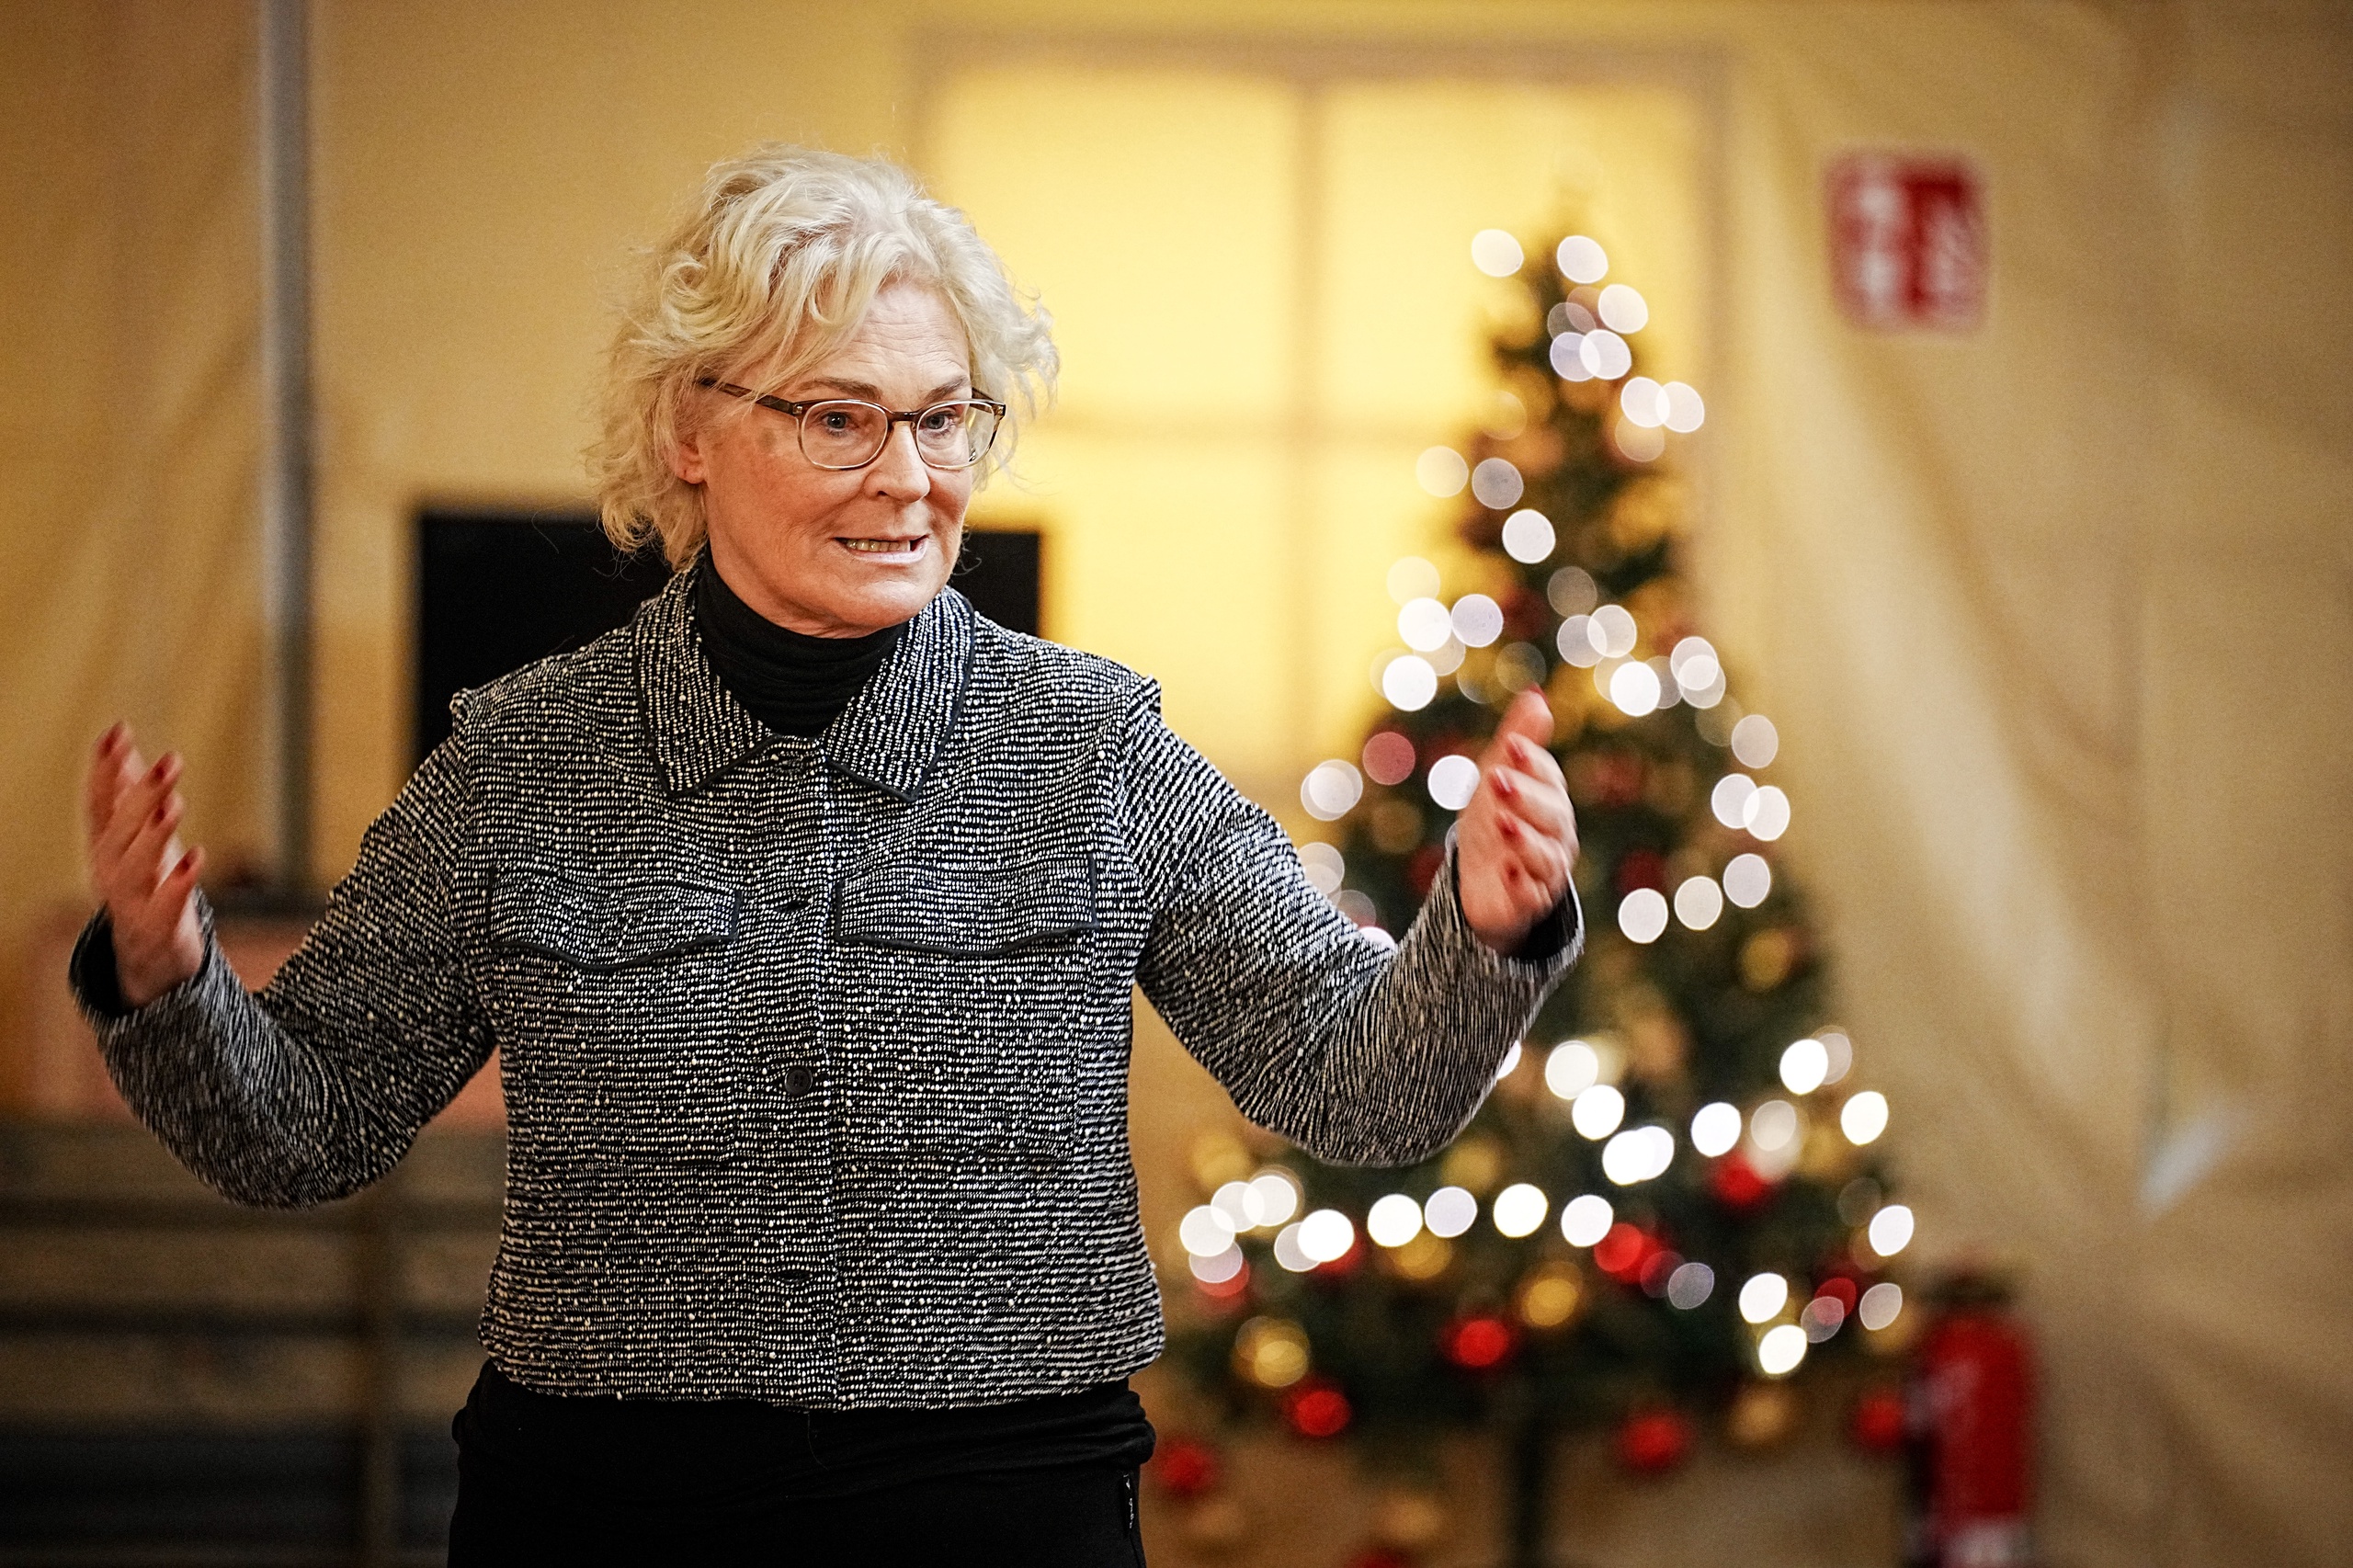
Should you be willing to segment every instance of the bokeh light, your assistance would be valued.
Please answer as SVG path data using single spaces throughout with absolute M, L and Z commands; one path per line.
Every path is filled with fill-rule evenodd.
M 1323 821 L 1336 820 L 1353 809 L 1363 793 L 1363 778 L 1354 765 L 1340 759 L 1327 759 L 1310 770 L 1302 783 L 1302 802 L 1310 814 Z
M 1664 386 L 1666 412 L 1665 421 L 1666 427 L 1678 433 L 1690 433 L 1700 427 L 1705 419 L 1705 405 L 1700 394 L 1692 387 L 1680 381 L 1670 381 Z
M 1768 1153 L 1779 1152 L 1790 1146 L 1797 1138 L 1800 1121 L 1796 1108 L 1788 1102 L 1778 1098 L 1763 1101 L 1751 1114 L 1749 1123 L 1749 1140 L 1760 1150 Z
M 1678 1266 L 1668 1278 L 1666 1298 L 1672 1306 L 1684 1311 L 1693 1310 L 1705 1303 L 1712 1294 L 1716 1278 L 1713 1270 L 1704 1263 L 1690 1261 Z
M 1204 1285 L 1223 1285 L 1234 1279 L 1245 1268 L 1246 1260 L 1239 1246 L 1230 1244 L 1224 1252 L 1207 1258 L 1188 1253 L 1187 1263 L 1191 1275 Z
M 1482 273 L 1494 278 L 1506 278 L 1519 272 L 1524 261 L 1523 249 L 1517 238 L 1506 231 L 1492 228 L 1480 231 L 1473 236 L 1471 244 L 1471 254 L 1473 264 Z
M 1806 1095 L 1820 1087 L 1826 1074 L 1828 1061 L 1827 1052 L 1819 1040 L 1809 1037 L 1792 1042 L 1783 1051 L 1779 1066 L 1779 1078 L 1792 1094 Z
M 1641 717 L 1654 711 L 1659 706 L 1662 689 L 1657 674 L 1646 662 L 1630 661 L 1617 667 L 1610 676 L 1609 698 L 1613 704 L 1630 717 Z
M 1874 1215 L 1868 1227 L 1867 1235 L 1871 1248 L 1883 1258 L 1898 1256 L 1910 1244 L 1915 1233 L 1914 1212 L 1904 1204 L 1889 1204 Z
M 1503 631 L 1505 618 L 1498 603 L 1486 594 L 1465 594 L 1456 601 L 1450 614 L 1453 634 L 1468 647 L 1484 647 L 1494 642 Z
M 1711 794 L 1711 808 L 1717 820 L 1728 828 L 1743 829 L 1748 822 L 1750 807 L 1758 787 L 1745 774 L 1728 773 L 1718 780 Z
M 1380 731 L 1370 737 L 1363 747 L 1360 758 L 1365 773 L 1376 782 L 1385 786 L 1395 786 L 1410 777 L 1417 764 L 1415 751 L 1411 738 L 1397 731 Z
M 1426 706 L 1435 698 L 1438 676 L 1429 662 L 1416 655 L 1409 653 L 1391 660 L 1383 668 L 1381 679 L 1381 692 L 1392 707 L 1402 711 L 1415 711 Z
M 1227 1218 L 1211 1206 L 1204 1204 L 1189 1210 L 1180 1221 L 1178 1238 L 1186 1252 L 1196 1256 L 1217 1256 L 1233 1245 L 1235 1230 Z
M 1649 318 L 1648 306 L 1643 296 L 1633 288 L 1621 282 L 1602 288 L 1597 301 L 1597 312 L 1603 324 L 1622 335 L 1639 332 L 1647 324 Z
M 1889 1105 L 1884 1096 L 1876 1090 L 1865 1090 L 1849 1097 L 1841 1108 L 1840 1119 L 1841 1130 L 1849 1142 L 1859 1146 L 1866 1145 L 1875 1141 L 1885 1130 L 1889 1118 Z
M 1577 667 L 1590 667 L 1599 663 L 1604 656 L 1595 642 L 1596 633 L 1592 618 L 1585 614 L 1573 614 L 1563 620 L 1555 634 L 1556 647 L 1564 662 Z
M 1492 672 L 1495 681 L 1506 692 L 1514 693 L 1540 685 L 1548 669 L 1541 650 L 1529 642 L 1513 642 L 1497 653 Z
M 1599 650 L 1607 657 L 1622 657 L 1631 653 L 1639 640 L 1639 627 L 1632 614 L 1620 604 L 1606 604 L 1592 610 L 1592 625 L 1600 634 Z
M 1393 1249 L 1404 1245 L 1421 1233 L 1423 1222 L 1420 1206 L 1411 1197 L 1402 1194 L 1391 1194 L 1381 1198 L 1371 1206 L 1367 1217 L 1366 1231 L 1372 1241 L 1381 1246 Z
M 1254 1176 L 1250 1185 L 1257 1201 L 1263 1226 L 1279 1226 L 1287 1222 L 1298 1212 L 1302 1189 L 1294 1176 L 1279 1167 L 1272 1167 Z
M 1612 428 L 1612 440 L 1623 456 L 1635 462 L 1649 462 L 1658 458 L 1665 451 L 1665 436 L 1660 430 L 1620 420 Z
M 1629 379 L 1620 388 L 1620 408 L 1627 420 L 1639 426 L 1654 427 L 1663 424 L 1665 415 L 1663 391 L 1657 382 L 1647 377 L 1637 376 Z
M 1668 903 L 1664 894 L 1654 889 L 1635 889 L 1626 895 L 1619 906 L 1618 920 L 1621 932 L 1630 939 L 1639 944 L 1648 944 L 1656 940 L 1665 932 L 1669 917 Z
M 1523 478 L 1515 465 L 1501 458 L 1491 457 L 1481 460 L 1472 472 L 1471 487 L 1474 497 L 1481 505 L 1492 509 L 1500 510 L 1513 506 L 1518 502 L 1525 489 Z
M 1459 812 L 1467 807 L 1476 791 L 1480 777 L 1478 766 L 1472 758 L 1457 754 L 1449 754 L 1432 762 L 1426 785 L 1432 801 L 1444 810 Z
M 1787 831 L 1790 821 L 1790 809 L 1788 796 L 1778 786 L 1760 786 L 1749 800 L 1744 812 L 1744 824 L 1747 832 L 1759 840 L 1769 842 L 1777 840 Z
M 1556 548 L 1556 533 L 1551 521 L 1540 512 L 1524 508 L 1511 514 L 1503 525 L 1501 540 L 1507 554 L 1523 564 L 1535 564 L 1547 559 Z
M 1355 1244 L 1355 1227 L 1342 1211 L 1327 1208 L 1313 1211 L 1300 1222 L 1299 1247 L 1303 1254 L 1316 1263 L 1329 1262 L 1344 1256 Z
M 1722 885 L 1726 898 L 1742 908 L 1756 908 L 1769 895 L 1772 883 L 1770 866 L 1763 857 L 1753 852 L 1745 852 L 1727 862 L 1722 874 Z
M 1548 578 L 1546 587 L 1547 600 L 1555 612 L 1564 617 L 1589 614 L 1599 602 L 1597 585 L 1592 576 L 1582 568 L 1573 565 L 1560 568 Z
M 1754 1275 L 1744 1283 L 1738 1297 L 1738 1309 L 1744 1320 L 1753 1324 L 1760 1324 L 1770 1321 L 1782 1312 L 1788 1302 L 1790 1292 L 1787 1279 L 1779 1273 L 1768 1271 Z
M 1876 1332 L 1889 1327 L 1901 1313 L 1904 1299 L 1901 1288 L 1892 1281 L 1882 1281 L 1865 1290 L 1859 1303 L 1857 1315 L 1866 1329 Z
M 1492 1205 L 1491 1217 L 1495 1229 L 1507 1238 L 1518 1239 L 1532 1233 L 1541 1226 L 1549 1210 L 1549 1201 L 1543 1192 L 1533 1184 L 1514 1183 L 1497 1194 Z
M 1440 573 L 1433 563 L 1420 557 L 1408 556 L 1400 559 L 1392 564 L 1386 574 L 1385 585 L 1392 600 L 1401 606 L 1413 599 L 1437 597 L 1441 585 Z
M 1574 1199 L 1563 1208 L 1560 1228 L 1564 1240 L 1576 1246 L 1590 1247 L 1604 1238 L 1615 1223 L 1614 1209 L 1608 1199 L 1597 1195 L 1584 1195 Z
M 1346 871 L 1345 858 L 1336 846 L 1321 842 L 1312 841 L 1299 846 L 1298 852 L 1310 882 L 1328 897 L 1336 892 L 1345 879 Z
M 1824 1082 L 1831 1085 L 1843 1081 L 1851 1070 L 1853 1063 L 1853 1048 L 1851 1040 L 1842 1029 L 1825 1028 L 1816 1032 L 1825 1047 L 1829 1063 Z
M 1583 335 L 1578 351 L 1582 363 L 1594 378 L 1605 381 L 1614 381 L 1625 375 L 1631 367 L 1632 358 L 1631 348 L 1618 334 L 1606 328 L 1600 328 Z
M 1562 240 L 1556 249 L 1555 261 L 1559 271 L 1573 283 L 1595 284 L 1607 275 L 1608 264 L 1605 251 L 1598 243 L 1585 235 L 1571 235 Z
M 1508 1048 L 1495 1071 L 1495 1079 L 1499 1082 L 1517 1070 L 1524 1055 L 1524 1042 L 1515 1040 Z
M 1759 1368 L 1767 1376 L 1780 1377 L 1794 1371 L 1804 1359 L 1808 1346 L 1806 1332 L 1795 1324 L 1780 1324 L 1768 1331 L 1758 1342 L 1757 1356 Z
M 1688 928 L 1697 931 L 1709 929 L 1721 916 L 1724 902 L 1723 893 L 1714 880 L 1703 874 L 1687 879 L 1677 890 L 1674 900 L 1676 915 Z
M 1438 598 L 1426 597 L 1412 599 L 1400 608 L 1395 620 L 1399 635 L 1409 649 L 1426 653 L 1440 647 L 1452 634 L 1452 621 L 1446 608 Z
M 1779 744 L 1778 731 L 1769 720 L 1761 714 L 1752 713 L 1741 719 L 1732 729 L 1731 748 L 1735 757 L 1746 767 L 1760 769 L 1769 765 L 1778 755 Z
M 1461 1235 L 1469 1229 L 1477 1218 L 1478 1205 L 1475 1197 L 1460 1186 L 1444 1186 L 1433 1192 L 1424 1204 L 1424 1221 L 1430 1233 L 1440 1238 L 1450 1239 Z
M 1469 480 L 1469 466 L 1461 454 L 1448 447 L 1433 446 L 1421 453 L 1415 463 L 1415 476 L 1422 488 L 1434 497 L 1448 498 L 1459 494 Z
M 1572 1104 L 1572 1124 L 1579 1134 L 1590 1141 L 1597 1142 L 1608 1137 L 1619 1128 L 1625 1111 L 1625 1097 L 1615 1086 L 1606 1084 L 1597 1084 L 1582 1092 Z
M 1552 337 L 1548 349 L 1548 359 L 1555 373 L 1564 381 L 1574 383 L 1592 380 L 1592 373 L 1584 361 L 1582 354 L 1583 332 L 1568 330 Z
M 1308 1340 L 1302 1327 L 1289 1320 L 1259 1316 L 1246 1321 L 1236 1333 L 1232 1355 L 1235 1370 L 1248 1381 L 1267 1388 L 1286 1388 L 1306 1375 L 1311 1360 Z
M 1571 1039 L 1557 1045 L 1547 1056 L 1544 1074 L 1547 1088 L 1556 1096 L 1565 1101 L 1573 1101 L 1599 1080 L 1601 1065 L 1597 1052 L 1583 1040 Z
M 1691 1144 L 1702 1155 L 1712 1158 L 1724 1154 L 1736 1145 L 1742 1133 L 1744 1119 L 1738 1108 L 1728 1102 L 1717 1101 L 1704 1106 L 1693 1116 L 1690 1131 Z

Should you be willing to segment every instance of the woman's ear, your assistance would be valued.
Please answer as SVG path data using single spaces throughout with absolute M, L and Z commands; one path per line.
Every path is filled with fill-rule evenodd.
M 670 466 L 679 481 L 690 484 L 702 484 L 706 480 L 708 469 L 703 444 L 707 433 L 699 428 L 688 428 L 680 431 L 669 454 Z

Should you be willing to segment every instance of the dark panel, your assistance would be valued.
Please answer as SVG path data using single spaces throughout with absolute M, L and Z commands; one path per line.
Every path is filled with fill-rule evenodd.
M 436 509 L 421 513 L 418 525 L 416 658 L 413 721 L 414 759 L 419 761 L 449 733 L 449 700 L 457 691 L 478 686 L 545 656 L 577 647 L 625 622 L 637 605 L 668 581 L 668 569 L 655 550 L 624 557 L 614 551 L 592 515 L 582 513 L 465 512 Z M 970 533 L 952 582 L 985 616 L 1015 630 L 1035 633 L 1039 626 L 1040 535 L 1029 529 Z
M 358 1444 L 349 1432 L 318 1428 L 268 1431 L 190 1429 L 50 1431 L 0 1428 L 0 1551 L 51 1546 L 140 1548 L 161 1556 L 174 1547 L 349 1548 L 358 1529 Z M 405 1432 L 399 1442 L 399 1540 L 412 1549 L 442 1545 L 457 1488 L 457 1452 L 446 1426 Z
M 457 691 L 478 686 L 547 655 L 574 648 L 625 622 L 638 603 L 665 584 L 670 573 L 657 551 L 623 557 L 606 540 L 593 515 L 427 511 L 418 521 L 416 657 L 413 732 L 415 759 L 419 761 L 449 733 L 449 700 Z

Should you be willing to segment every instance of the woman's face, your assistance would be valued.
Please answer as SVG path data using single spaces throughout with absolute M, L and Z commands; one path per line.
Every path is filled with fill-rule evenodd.
M 819 636 L 859 636 L 903 622 L 918 613 L 943 587 L 960 551 L 962 522 L 977 470 L 939 471 L 921 460 L 907 425 L 894 425 L 883 453 L 864 469 L 832 472 L 804 459 L 793 417 L 755 406 L 736 417 L 716 418 L 733 399 L 712 389 L 695 389 L 707 418 L 690 421 L 672 466 L 682 481 L 701 486 L 712 558 L 726 583 L 767 619 L 798 631 Z M 861 324 L 830 357 L 778 391 L 790 402 L 851 396 L 897 410 L 915 410 L 971 393 L 968 349 L 958 322 L 939 294 L 920 285 L 894 282 L 879 291 Z

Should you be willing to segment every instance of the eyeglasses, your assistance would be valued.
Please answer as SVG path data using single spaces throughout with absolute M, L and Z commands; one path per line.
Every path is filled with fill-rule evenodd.
M 797 423 L 801 453 L 813 466 L 839 472 L 867 467 L 881 455 L 896 425 L 908 424 L 918 453 L 927 465 L 941 470 L 963 470 L 979 461 L 989 451 L 1007 405 L 983 396 L 941 402 L 916 411 L 893 411 L 870 402 L 849 399 L 795 402 L 710 378 L 699 378 L 697 384 L 791 416 Z

